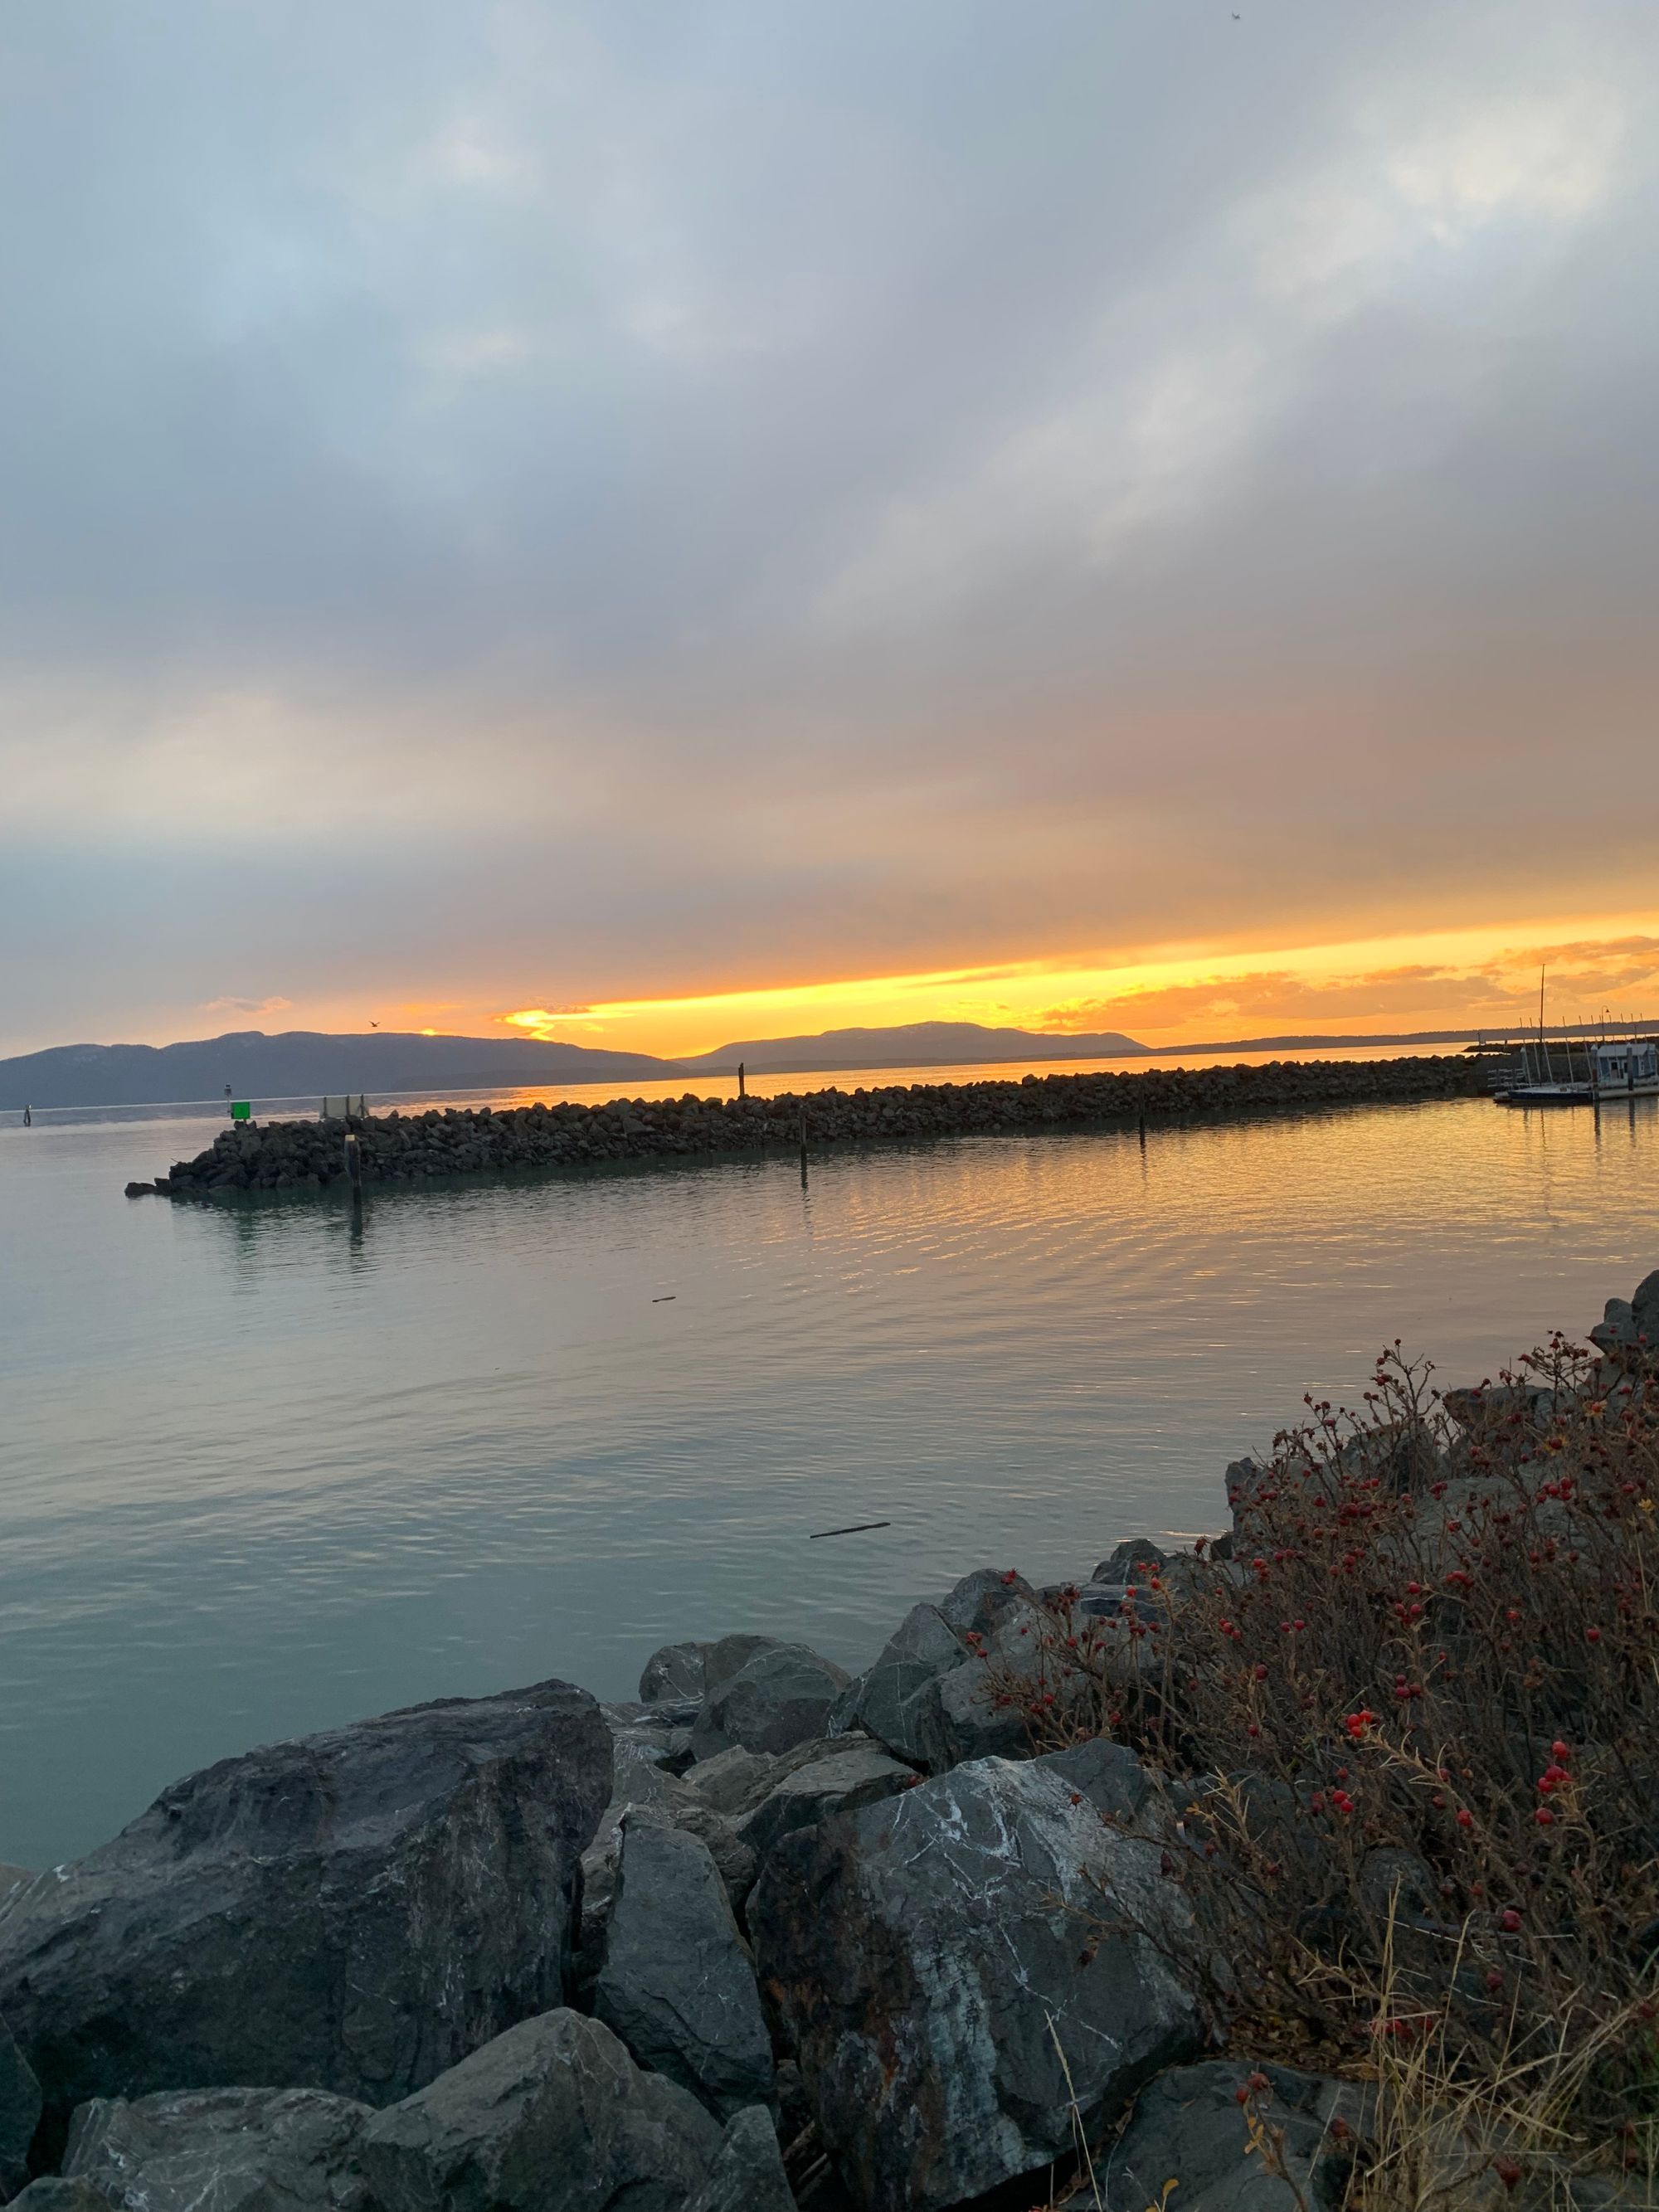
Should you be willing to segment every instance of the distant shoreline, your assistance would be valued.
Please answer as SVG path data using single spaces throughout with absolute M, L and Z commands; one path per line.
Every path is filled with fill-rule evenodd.
M 1038 1059 L 1101 1058 L 1172 1060 L 1224 1055 L 1287 1052 L 1332 1052 L 1415 1048 L 1419 1055 L 1437 1046 L 1475 1043 L 1522 1032 L 1487 1029 L 1403 1033 L 1377 1036 L 1358 1034 L 1328 1036 L 1295 1035 L 1161 1046 L 1137 1046 L 1133 1053 L 1024 1054 L 1000 1063 L 954 1060 L 924 1060 L 914 1054 L 900 1059 L 756 1060 L 746 1063 L 750 1076 L 848 1073 L 927 1066 L 1029 1065 Z M 1562 1042 L 1599 1035 L 1605 1024 L 1547 1024 L 1544 1032 L 1547 1042 Z M 1620 1036 L 1659 1034 L 1659 1022 L 1638 1022 L 1616 1026 Z M 700 1060 L 691 1070 L 698 1074 L 736 1074 L 736 1063 L 718 1067 Z M 1536 1042 L 1538 1032 L 1535 1024 L 1525 1033 Z
M 1401 1052 L 1413 1054 L 1496 1037 L 1501 1031 L 1470 1030 L 1328 1036 L 1303 1034 L 1151 1047 L 1114 1033 L 1071 1036 L 926 1023 L 881 1030 L 830 1031 L 818 1036 L 749 1041 L 676 1060 L 548 1042 L 300 1032 L 275 1036 L 252 1031 L 168 1047 L 76 1045 L 0 1060 L 0 1112 L 76 1112 L 146 1107 L 210 1105 L 231 1097 L 273 1104 L 356 1093 L 389 1099 L 685 1083 L 736 1080 L 741 1066 L 751 1081 L 794 1075 L 835 1076 L 918 1070 L 1062 1069 L 1105 1062 L 1141 1065 L 1265 1054 Z M 1546 1037 L 1565 1042 L 1596 1033 L 1599 1024 L 1548 1024 Z M 1659 1022 L 1620 1024 L 1620 1034 L 1653 1034 Z

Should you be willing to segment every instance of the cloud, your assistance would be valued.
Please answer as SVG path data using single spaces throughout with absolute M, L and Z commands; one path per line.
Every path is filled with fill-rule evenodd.
M 447 118 L 420 155 L 416 167 L 443 184 L 514 197 L 533 195 L 544 181 L 544 169 L 535 151 L 511 131 L 474 114 L 462 114 Z
M 264 11 L 185 0 L 81 37 L 70 9 L 27 10 L 9 36 L 0 265 L 30 311 L 0 327 L 6 499 L 0 511 L 0 930 L 75 909 L 8 994 L 9 1043 L 181 1019 L 277 945 L 295 1006 L 413 1001 L 549 1011 L 868 975 L 963 973 L 1059 957 L 1108 969 L 1173 944 L 1266 970 L 1266 948 L 1640 907 L 1659 793 L 1650 581 L 1659 551 L 1652 320 L 1640 285 L 1659 217 L 1659 10 L 1401 0 L 1371 11 L 1091 4 L 793 9 L 740 0 L 646 15 L 586 0 L 376 0 Z
M 1367 100 L 1355 121 L 1355 148 L 1324 167 L 1252 197 L 1234 216 L 1237 235 L 1255 257 L 1257 283 L 1267 299 L 1294 306 L 1322 324 L 1334 313 L 1353 313 L 1381 292 L 1443 273 L 1492 226 L 1506 221 L 1518 228 L 1522 250 L 1544 265 L 1576 225 L 1593 216 L 1612 196 L 1629 119 L 1629 100 L 1613 82 L 1594 74 L 1470 100 L 1441 99 L 1439 113 L 1422 118 L 1419 93 Z
M 1247 441 L 1260 414 L 1267 356 L 1258 342 L 1242 331 L 1208 346 L 1181 347 L 1127 371 L 1102 365 L 1098 391 L 1012 428 L 990 453 L 947 483 L 897 499 L 877 519 L 868 543 L 825 586 L 817 611 L 830 633 L 933 619 L 994 586 L 998 576 L 1038 562 L 1057 538 L 1091 567 L 1109 563 L 1127 554 L 1142 532 L 1198 518 Z
M 456 377 L 484 375 L 521 369 L 531 360 L 535 342 L 530 333 L 508 325 L 471 330 L 453 330 L 424 339 L 423 349 L 433 368 L 441 374 Z
M 1540 962 L 1546 966 L 1548 1018 L 1556 1022 L 1599 1018 L 1609 997 L 1645 990 L 1659 1000 L 1659 937 L 1631 936 L 1605 942 L 1583 941 L 1507 951 L 1469 969 L 1432 964 L 1405 964 L 1352 974 L 1308 973 L 1285 969 L 1242 971 L 1127 990 L 1119 996 L 1073 999 L 1043 1009 L 1036 1026 L 1061 1036 L 1111 1027 L 1156 1033 L 1176 1029 L 1194 1036 L 1316 1030 L 1335 1024 L 1398 1029 L 1514 1024 L 1535 1017 Z
M 822 597 L 819 613 L 833 629 L 893 626 L 987 593 L 1051 550 L 1096 568 L 1143 555 L 1146 533 L 1202 527 L 1219 502 L 1242 495 L 1247 473 L 1308 393 L 1336 325 L 1419 292 L 1425 250 L 1442 265 L 1475 246 L 1487 227 L 1505 218 L 1522 231 L 1518 250 L 1535 270 L 1558 251 L 1561 234 L 1596 213 L 1610 195 L 1628 119 L 1628 102 L 1604 79 L 1547 83 L 1472 101 L 1439 98 L 1440 113 L 1423 122 L 1420 83 L 1368 97 L 1352 125 L 1356 148 L 1321 166 L 1292 147 L 1276 180 L 1199 227 L 1153 287 L 1103 306 L 1070 366 L 1071 393 L 1002 432 L 983 454 L 954 454 L 942 480 L 893 498 Z M 1465 266 L 1462 282 L 1491 283 L 1491 272 Z M 1475 404 L 1459 381 L 1452 400 Z
M 212 1014 L 239 1014 L 247 1016 L 264 1016 L 290 1010 L 294 1003 L 290 999 L 277 994 L 258 999 L 239 996 L 222 996 L 203 1002 L 199 1011 Z
M 539 1036 L 549 1035 L 556 1029 L 574 1021 L 603 1025 L 591 1007 L 580 1003 L 550 1007 L 537 1006 L 495 1015 L 492 1018 L 496 1021 Z
M 1535 218 L 1565 225 L 1590 213 L 1607 197 L 1627 127 L 1627 106 L 1613 82 L 1591 81 L 1524 91 L 1466 108 L 1437 128 L 1398 147 L 1387 161 L 1388 179 L 1440 245 L 1457 246 L 1479 230 L 1503 217 Z

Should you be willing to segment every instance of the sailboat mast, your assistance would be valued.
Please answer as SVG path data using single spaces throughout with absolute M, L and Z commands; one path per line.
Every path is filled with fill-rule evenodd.
M 1539 1024 L 1540 1048 L 1540 1057 L 1544 1062 L 1546 1083 L 1550 1080 L 1550 1072 L 1545 1034 L 1545 978 L 1547 963 L 1540 963 L 1540 1002 L 1539 1008 Z

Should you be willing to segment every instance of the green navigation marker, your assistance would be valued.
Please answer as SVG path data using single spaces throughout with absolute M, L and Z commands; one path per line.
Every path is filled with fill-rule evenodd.
M 251 1118 L 251 1101 L 232 1101 L 229 1109 L 230 1117 L 234 1121 L 248 1121 Z

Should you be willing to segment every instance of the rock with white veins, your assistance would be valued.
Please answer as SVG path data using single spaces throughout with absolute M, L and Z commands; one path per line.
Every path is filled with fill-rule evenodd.
M 358 2140 L 372 2111 L 361 2103 L 310 2089 L 220 2088 L 155 2094 L 134 2100 L 96 2099 L 77 2109 L 71 2127 L 64 2166 L 66 2179 L 92 2185 L 117 2212 L 368 2212 L 367 2193 L 357 2160 Z
M 1071 2148 L 1075 2116 L 1091 2134 L 1108 2124 L 1152 2073 L 1194 2055 L 1201 2043 L 1199 2008 L 1158 1948 L 1186 1926 L 1186 1905 L 1162 1875 L 1158 1846 L 1112 1831 L 1090 1799 L 1055 1768 L 988 1758 L 782 1838 L 769 1857 L 748 1906 L 763 1989 L 798 2058 L 821 2136 L 860 2203 L 873 2212 L 938 2212 L 1043 2166 Z M 1113 1919 L 1139 1931 L 1089 1937 Z

